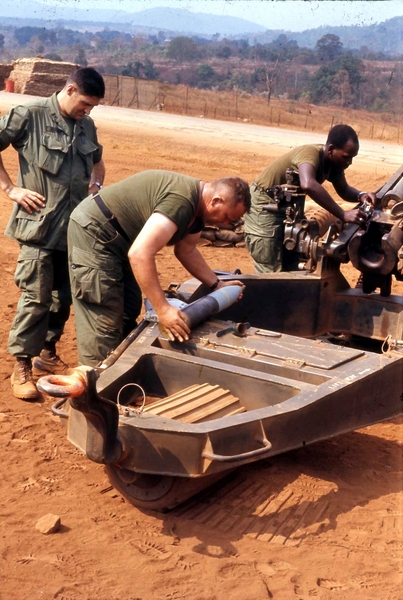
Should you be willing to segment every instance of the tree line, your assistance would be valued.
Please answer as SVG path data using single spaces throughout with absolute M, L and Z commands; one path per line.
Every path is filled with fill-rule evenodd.
M 313 48 L 301 47 L 296 41 L 281 33 L 273 42 L 252 44 L 246 39 L 220 39 L 218 34 L 211 39 L 183 36 L 168 38 L 163 30 L 156 35 L 133 35 L 110 29 L 94 32 L 85 32 L 59 27 L 51 29 L 43 27 L 0 27 L 0 59 L 39 55 L 49 59 L 71 61 L 84 66 L 90 63 L 103 73 L 124 75 L 187 85 L 195 88 L 243 92 L 266 96 L 268 103 L 272 97 L 304 101 L 319 105 L 331 105 L 375 111 L 390 111 L 401 118 L 401 76 L 402 56 L 392 57 L 386 54 L 371 52 L 365 45 L 356 50 L 346 50 L 336 34 L 324 34 Z

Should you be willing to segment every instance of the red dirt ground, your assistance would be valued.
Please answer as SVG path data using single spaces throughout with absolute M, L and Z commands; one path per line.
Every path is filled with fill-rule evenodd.
M 12 397 L 9 378 L 14 362 L 7 352 L 7 337 L 19 295 L 13 277 L 18 247 L 3 236 L 1 251 L 2 286 L 0 290 L 1 320 L 0 410 L 1 440 L 0 600 L 262 600 L 267 599 L 284 600 L 401 600 L 403 585 L 402 419 L 379 424 L 239 469 L 234 476 L 195 502 L 190 502 L 166 515 L 142 512 L 127 503 L 110 485 L 102 467 L 91 462 L 67 442 L 62 424 L 50 413 L 51 399 L 28 404 Z M 108 184 L 147 168 L 167 168 L 209 180 L 222 175 L 239 174 L 250 181 L 276 154 L 275 143 L 271 155 L 250 145 L 223 140 L 210 142 L 180 133 L 162 133 L 151 126 L 122 126 L 98 119 L 99 134 L 104 145 Z M 201 248 L 212 268 L 252 272 L 251 261 L 244 249 Z M 394 171 L 356 163 L 348 173 L 349 180 L 361 189 L 376 189 Z M 159 255 L 159 274 L 164 285 L 188 277 L 168 249 Z M 59 348 L 61 356 L 73 365 L 77 362 L 73 316 Z M 60 515 L 62 526 L 57 533 L 45 536 L 34 528 L 39 518 L 48 513 Z M 4 231 L 11 207 L 10 200 L 0 193 L 0 225 Z M 11 176 L 16 177 L 16 156 L 11 148 L 2 155 Z M 358 276 L 351 266 L 343 270 L 352 283 Z M 403 284 L 398 284 L 393 291 L 403 293 Z

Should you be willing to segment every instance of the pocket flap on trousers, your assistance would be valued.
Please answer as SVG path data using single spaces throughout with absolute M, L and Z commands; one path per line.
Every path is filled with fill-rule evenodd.
M 69 262 L 71 263 L 71 267 L 74 268 L 74 266 L 86 267 L 108 271 L 109 270 L 114 270 L 114 263 L 113 259 L 108 258 L 103 255 L 101 256 L 97 254 L 83 250 L 75 246 L 69 251 Z

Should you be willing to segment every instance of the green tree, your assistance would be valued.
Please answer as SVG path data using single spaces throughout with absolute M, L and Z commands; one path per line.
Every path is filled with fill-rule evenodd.
M 333 61 L 342 53 L 343 45 L 340 40 L 339 36 L 332 34 L 326 34 L 319 39 L 316 44 L 315 49 L 321 61 L 326 62 Z
M 40 42 L 39 38 L 36 37 L 32 38 L 32 42 L 34 43 L 34 49 L 37 56 L 38 56 L 42 55 L 45 49 L 44 45 Z
M 255 87 L 260 91 L 264 92 L 267 98 L 268 105 L 269 104 L 275 88 L 278 82 L 282 67 L 280 63 L 283 50 L 280 49 L 277 53 L 276 61 L 264 64 L 264 66 L 257 68 L 251 76 L 251 82 L 254 88 Z
M 143 63 L 140 61 L 135 61 L 134 63 L 129 61 L 128 65 L 122 68 L 121 73 L 124 76 L 134 77 L 141 78 L 144 67 Z
M 159 73 L 154 64 L 150 59 L 146 58 L 144 62 L 144 77 L 148 79 L 158 79 L 159 75 Z
M 57 46 L 72 46 L 79 41 L 80 36 L 78 32 L 70 29 L 65 29 L 64 27 L 56 28 Z
M 249 57 L 250 49 L 251 49 L 248 41 L 244 39 L 242 39 L 238 41 L 238 51 L 239 55 L 243 58 L 247 58 Z
M 77 49 L 77 53 L 74 59 L 74 62 L 78 64 L 82 67 L 86 67 L 88 64 L 85 51 L 82 47 L 78 46 Z
M 155 68 L 153 63 L 149 59 L 145 59 L 144 63 L 141 61 L 137 61 L 128 63 L 128 65 L 122 68 L 121 73 L 122 75 L 140 78 L 153 79 L 158 79 L 158 72 Z
M 364 67 L 362 61 L 351 55 L 346 54 L 319 69 L 309 82 L 307 90 L 312 98 L 312 102 L 317 104 L 336 103 L 346 105 L 358 106 L 360 97 L 360 86 L 365 80 L 363 75 Z
M 167 57 L 172 59 L 176 61 L 181 65 L 185 62 L 190 62 L 196 59 L 199 53 L 197 45 L 191 38 L 184 36 L 180 36 L 171 40 L 168 45 L 166 53 Z
M 228 58 L 232 55 L 232 51 L 230 46 L 226 45 L 225 46 L 219 47 L 216 52 L 216 54 L 217 58 L 221 58 L 225 60 L 230 59 Z
M 340 69 L 333 78 L 332 87 L 339 99 L 340 106 L 344 107 L 349 104 L 350 104 L 353 98 L 352 90 L 349 77 L 349 73 L 344 69 Z
M 197 67 L 196 71 L 198 78 L 197 87 L 203 88 L 207 88 L 213 85 L 214 81 L 216 77 L 216 73 L 214 69 L 208 64 L 204 63 Z
M 16 28 L 14 32 L 14 38 L 16 39 L 19 46 L 24 46 L 29 44 L 31 40 L 35 36 L 39 38 L 40 34 L 43 34 L 44 28 L 25 26 L 20 28 Z
M 335 65 L 338 70 L 343 70 L 347 71 L 349 78 L 350 85 L 357 89 L 365 80 L 364 74 L 365 70 L 364 63 L 359 59 L 349 53 L 348 53 L 341 56 L 335 61 Z
M 286 35 L 285 34 L 281 34 L 271 43 L 272 48 L 278 52 L 285 49 L 287 47 L 288 39 Z
M 54 47 L 57 43 L 57 37 L 56 32 L 53 28 L 52 30 L 48 30 L 47 40 L 49 44 L 53 45 Z

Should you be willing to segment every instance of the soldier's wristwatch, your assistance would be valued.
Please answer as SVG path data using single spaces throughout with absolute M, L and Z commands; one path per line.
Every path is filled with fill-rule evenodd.
M 91 187 L 92 185 L 96 185 L 100 190 L 103 188 L 102 184 L 101 184 L 97 181 L 95 181 L 91 183 L 90 186 Z

